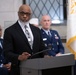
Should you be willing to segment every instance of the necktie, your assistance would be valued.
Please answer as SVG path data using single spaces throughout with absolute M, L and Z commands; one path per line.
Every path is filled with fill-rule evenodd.
M 51 34 L 48 30 L 48 36 L 51 37 Z
M 0 47 L 3 48 L 1 41 L 0 42 Z
M 25 34 L 27 38 L 31 48 L 32 48 L 32 46 L 33 42 L 29 31 L 28 32 L 28 28 L 25 24 Z

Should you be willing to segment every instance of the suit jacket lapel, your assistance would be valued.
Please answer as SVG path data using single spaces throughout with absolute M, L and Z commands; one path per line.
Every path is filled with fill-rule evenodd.
M 33 50 L 35 50 L 35 49 L 37 45 L 38 44 L 36 44 L 38 40 L 37 39 L 38 36 L 35 30 L 35 27 L 34 26 L 30 24 L 30 26 L 33 36 L 34 40 L 33 41 Z
M 30 46 L 26 37 L 23 31 L 17 21 L 16 26 L 16 32 L 17 30 L 23 40 L 25 41 L 25 44 L 26 42 L 29 47 L 30 47 Z
M 33 38 L 33 48 L 35 46 L 34 42 L 35 44 L 35 36 L 36 34 L 32 25 L 30 23 L 30 27 L 33 35 L 34 40 Z

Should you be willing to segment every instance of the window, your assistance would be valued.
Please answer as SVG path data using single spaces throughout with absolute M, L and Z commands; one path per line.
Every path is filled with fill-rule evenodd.
M 64 22 L 66 19 L 67 18 L 66 15 L 67 11 L 66 13 L 66 5 L 65 7 L 66 0 L 26 0 L 26 4 L 29 4 L 31 7 L 33 13 L 32 16 L 33 17 L 39 18 L 40 21 L 41 16 L 45 14 L 47 14 L 51 17 L 52 21 L 52 24 L 59 24 L 64 23 Z M 65 12 L 64 13 L 64 11 L 65 11 Z M 64 14 L 65 14 L 65 15 L 64 16 Z

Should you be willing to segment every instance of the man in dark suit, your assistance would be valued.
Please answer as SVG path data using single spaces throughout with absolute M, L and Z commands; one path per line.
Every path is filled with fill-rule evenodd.
M 55 30 L 50 29 L 51 21 L 50 17 L 48 15 L 44 15 L 43 17 L 42 15 L 41 21 L 42 22 L 40 22 L 42 26 L 41 31 L 43 39 L 44 42 L 46 47 L 49 48 L 51 45 L 51 49 L 48 51 L 48 55 L 51 56 L 58 56 L 64 53 L 64 48 L 61 41 L 60 37 L 57 31 Z
M 6 29 L 4 33 L 4 42 L 3 46 L 4 50 L 4 56 L 8 58 L 12 63 L 11 68 L 11 75 L 20 75 L 20 67 L 19 69 L 20 62 L 26 60 L 35 53 L 41 51 L 45 49 L 45 46 L 44 46 L 41 34 L 40 29 L 34 26 L 29 24 L 29 21 L 31 17 L 31 12 L 32 14 L 30 6 L 26 5 L 21 5 L 18 12 L 19 19 L 18 20 L 15 24 Z M 44 56 L 42 54 L 38 54 L 38 55 L 33 56 L 33 58 L 39 58 Z

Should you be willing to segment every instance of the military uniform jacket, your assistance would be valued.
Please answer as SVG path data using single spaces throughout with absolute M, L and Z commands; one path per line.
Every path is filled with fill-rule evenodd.
M 0 66 L 1 68 L 1 63 L 2 65 L 5 61 L 3 55 L 3 47 L 2 49 L 1 45 L 3 45 L 3 39 L 0 38 Z
M 64 48 L 61 41 L 60 37 L 57 31 L 53 30 L 50 30 L 51 36 L 50 38 L 43 29 L 41 29 L 42 37 L 45 45 L 48 49 L 49 43 L 51 45 L 51 49 L 49 50 L 48 51 L 48 55 L 53 56 L 54 56 L 58 53 L 62 53 L 63 55 L 64 51 Z

